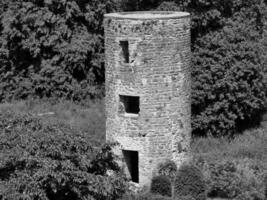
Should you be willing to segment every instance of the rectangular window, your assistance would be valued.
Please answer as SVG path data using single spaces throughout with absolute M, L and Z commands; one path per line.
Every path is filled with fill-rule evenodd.
M 133 96 L 119 95 L 119 104 L 120 102 L 119 109 L 119 113 L 126 113 L 135 114 L 139 114 L 140 110 L 140 97 L 138 96 Z
M 134 151 L 122 150 L 125 162 L 126 162 L 127 168 L 131 177 L 131 180 L 134 182 L 138 183 L 139 181 L 139 168 L 138 166 L 139 164 L 138 151 Z
M 120 41 L 120 45 L 122 50 L 122 58 L 124 63 L 129 63 L 129 42 L 127 41 Z

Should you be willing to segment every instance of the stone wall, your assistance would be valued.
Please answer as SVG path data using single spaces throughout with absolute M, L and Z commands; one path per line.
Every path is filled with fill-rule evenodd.
M 122 158 L 121 150 L 129 150 L 138 151 L 139 161 L 139 182 L 141 185 L 149 183 L 153 172 L 159 162 L 167 158 L 175 161 L 178 166 L 186 159 L 189 148 L 191 133 L 191 103 L 190 97 L 191 89 L 190 66 L 190 18 L 188 13 L 178 12 L 152 13 L 141 12 L 137 13 L 107 14 L 104 21 L 105 30 L 106 96 L 106 135 L 107 141 L 115 141 L 120 143 L 117 153 Z M 140 113 L 126 113 L 120 110 L 121 103 L 119 95 L 131 96 L 135 96 L 139 97 L 139 101 Z M 129 53 L 129 63 L 125 62 L 125 53 L 120 41 L 128 41 Z

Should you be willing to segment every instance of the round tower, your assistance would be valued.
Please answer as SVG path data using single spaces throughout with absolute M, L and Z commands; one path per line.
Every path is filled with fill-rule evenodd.
M 190 99 L 191 89 L 190 66 L 190 17 L 189 13 L 183 12 L 164 12 L 136 12 L 114 13 L 106 14 L 104 19 L 105 37 L 105 61 L 106 95 L 105 99 L 106 109 L 106 141 L 118 142 L 118 148 L 115 152 L 123 159 L 126 172 L 133 182 L 139 183 L 142 185 L 149 183 L 152 177 L 153 172 L 159 163 L 167 159 L 171 159 L 179 166 L 187 157 L 191 136 L 191 104 Z

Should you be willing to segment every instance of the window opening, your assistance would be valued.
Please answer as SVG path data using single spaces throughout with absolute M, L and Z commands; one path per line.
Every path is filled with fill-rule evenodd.
M 120 41 L 120 45 L 122 49 L 122 54 L 124 63 L 129 63 L 129 42 L 127 41 Z
M 124 113 L 139 114 L 140 110 L 140 97 L 138 96 L 133 96 L 119 95 L 119 104 L 120 102 L 119 109 L 119 113 Z

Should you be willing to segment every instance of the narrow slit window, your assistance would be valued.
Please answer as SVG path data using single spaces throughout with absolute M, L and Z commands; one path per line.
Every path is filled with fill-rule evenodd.
M 138 151 L 134 151 L 122 150 L 124 159 L 126 163 L 128 171 L 131 177 L 131 180 L 134 182 L 138 183 L 139 181 L 139 164 Z
M 129 42 L 127 41 L 120 41 L 120 45 L 122 50 L 122 58 L 124 63 L 129 63 Z
M 119 113 L 126 113 L 135 114 L 139 114 L 140 110 L 140 97 L 138 96 L 133 96 L 119 95 L 119 104 L 120 102 L 119 109 Z

